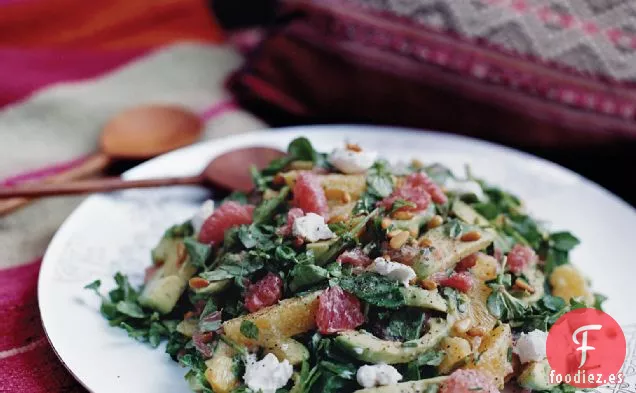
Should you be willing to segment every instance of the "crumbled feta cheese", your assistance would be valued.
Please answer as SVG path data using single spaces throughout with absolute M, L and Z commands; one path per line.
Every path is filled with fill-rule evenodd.
M 481 187 L 476 181 L 470 180 L 458 180 L 451 178 L 446 180 L 444 185 L 447 191 L 450 192 L 461 195 L 470 194 L 474 194 L 479 200 L 483 200 L 485 196 Z
M 340 149 L 334 149 L 327 159 L 332 165 L 345 174 L 354 174 L 363 173 L 372 166 L 377 157 L 377 152 L 371 151 L 353 151 L 353 150 L 338 148 Z
M 214 210 L 215 205 L 213 200 L 207 200 L 200 206 L 198 210 L 191 219 L 191 223 L 194 229 L 195 233 L 197 233 L 200 231 L 203 224 L 212 214 Z
M 549 333 L 536 329 L 528 333 L 522 333 L 516 341 L 513 348 L 513 352 L 519 355 L 521 363 L 526 363 L 532 361 L 540 361 L 546 358 L 546 345 L 548 334 Z
M 415 271 L 409 266 L 399 263 L 386 260 L 382 257 L 377 257 L 374 261 L 368 268 L 368 270 L 373 271 L 379 274 L 399 282 L 408 287 L 410 281 L 416 277 Z
M 301 237 L 309 242 L 315 242 L 321 240 L 325 240 L 333 238 L 335 235 L 325 222 L 323 217 L 314 213 L 307 213 L 305 216 L 297 218 L 294 221 L 292 231 L 293 235 Z
M 403 377 L 393 366 L 385 364 L 376 364 L 374 365 L 363 365 L 357 370 L 356 377 L 359 384 L 365 388 L 370 388 L 378 386 L 394 385 L 398 383 Z
M 292 375 L 293 369 L 290 363 L 286 360 L 279 362 L 275 355 L 269 353 L 262 360 L 257 361 L 255 355 L 251 354 L 246 356 L 246 367 L 243 379 L 246 385 L 254 392 L 271 393 L 275 393 L 276 390 L 285 386 Z

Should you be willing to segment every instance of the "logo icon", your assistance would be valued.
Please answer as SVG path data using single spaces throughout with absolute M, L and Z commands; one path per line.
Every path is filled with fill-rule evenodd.
M 607 384 L 614 384 L 622 382 L 622 375 L 620 371 L 626 356 L 626 341 L 623 331 L 614 319 L 602 311 L 590 308 L 584 308 L 571 311 L 563 315 L 553 326 L 548 333 L 547 346 L 546 350 L 549 364 L 552 370 L 551 376 L 558 375 L 557 380 L 552 382 L 563 382 L 579 388 L 592 388 Z
M 594 350 L 595 348 L 587 345 L 588 343 L 588 339 L 587 335 L 589 330 L 600 330 L 602 327 L 602 325 L 586 325 L 579 328 L 575 330 L 572 336 L 572 339 L 575 344 L 581 344 L 581 346 L 575 349 L 578 351 L 582 351 L 581 362 L 578 368 L 582 368 L 587 360 L 587 350 Z M 582 343 L 578 343 L 577 334 L 582 332 Z

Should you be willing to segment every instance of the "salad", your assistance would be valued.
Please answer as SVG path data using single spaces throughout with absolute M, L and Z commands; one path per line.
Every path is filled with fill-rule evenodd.
M 143 288 L 134 288 L 123 274 L 115 275 L 116 288 L 103 296 L 98 280 L 86 286 L 102 297 L 101 313 L 111 325 L 124 329 L 133 338 L 156 347 L 165 340 L 167 354 L 189 370 L 184 378 L 195 392 L 311 393 L 354 392 L 363 393 L 448 393 L 497 392 L 510 385 L 536 391 L 572 392 L 574 387 L 549 382 L 550 367 L 546 359 L 546 332 L 562 314 L 579 307 L 600 307 L 604 297 L 592 292 L 585 277 L 571 264 L 568 254 L 580 241 L 569 232 L 551 232 L 525 212 L 520 199 L 467 173 L 460 177 L 438 164 L 426 165 L 418 161 L 394 165 L 352 143 L 327 154 L 316 151 L 305 137 L 290 142 L 287 155 L 261 171 L 253 170 L 254 191 L 249 195 L 234 193 L 220 202 L 206 201 L 191 219 L 167 229 L 152 253 Z

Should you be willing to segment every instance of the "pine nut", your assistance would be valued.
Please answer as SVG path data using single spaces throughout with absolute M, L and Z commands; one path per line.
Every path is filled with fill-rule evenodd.
M 411 166 L 417 169 L 423 168 L 425 166 L 423 162 L 417 159 L 412 159 L 411 162 Z
M 469 318 L 465 318 L 460 320 L 459 320 L 454 323 L 453 328 L 457 333 L 461 334 L 465 333 L 470 329 L 472 324 L 472 320 Z
M 400 220 L 409 220 L 413 218 L 414 217 L 414 213 L 409 211 L 396 211 L 391 214 L 392 218 Z
M 362 148 L 357 144 L 351 143 L 347 143 L 346 145 L 346 149 L 352 151 L 357 152 L 361 152 L 362 150 Z
M 465 242 L 470 242 L 479 240 L 481 237 L 481 236 L 480 232 L 476 231 L 471 231 L 462 235 L 460 239 Z
M 402 232 L 404 231 L 400 229 L 395 229 L 389 232 L 388 231 L 387 237 L 390 239 L 396 236 Z
M 484 336 L 486 332 L 485 332 L 484 328 L 480 327 L 472 327 L 466 331 L 466 334 L 471 337 L 479 337 Z
M 386 217 L 384 217 L 381 221 L 381 228 L 386 230 L 387 229 L 392 225 L 392 221 L 390 218 Z
M 328 223 L 329 224 L 330 224 L 347 221 L 346 220 L 348 219 L 348 215 L 344 214 L 340 214 L 342 215 L 336 215 L 329 218 Z
M 422 281 L 421 279 L 420 286 L 423 288 L 429 290 L 433 290 L 437 288 L 437 283 L 432 280 L 428 279 L 423 279 Z
M 341 200 L 343 203 L 347 203 L 351 202 L 351 196 L 349 192 L 344 191 L 342 196 Z
M 190 288 L 195 289 L 199 289 L 207 287 L 209 284 L 209 282 L 203 278 L 199 277 L 194 277 L 189 280 L 189 284 Z
M 431 240 L 425 237 L 421 237 L 418 243 L 420 247 L 428 248 L 432 246 L 432 244 L 433 244 Z
M 435 215 L 428 221 L 427 226 L 428 229 L 432 229 L 438 227 L 443 224 L 443 218 L 439 215 Z
M 419 233 L 420 232 L 416 229 L 411 229 L 410 228 L 409 233 L 413 238 L 417 237 L 417 236 Z
M 344 191 L 340 189 L 336 189 L 330 188 L 329 189 L 325 189 L 325 195 L 328 200 L 342 200 L 344 197 Z
M 402 231 L 396 235 L 392 238 L 391 239 L 389 243 L 389 246 L 394 249 L 398 249 L 404 245 L 408 239 L 410 234 L 406 231 Z
M 517 278 L 514 283 L 514 286 L 519 289 L 527 291 L 530 293 L 534 293 L 535 291 L 535 289 L 528 283 L 526 281 L 519 278 Z

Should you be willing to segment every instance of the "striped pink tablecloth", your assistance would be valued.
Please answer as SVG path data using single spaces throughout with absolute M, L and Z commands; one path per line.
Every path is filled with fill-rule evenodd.
M 103 50 L 64 48 L 50 49 L 9 47 L 3 44 L 4 37 L 0 37 L 0 184 L 9 185 L 32 179 L 77 165 L 94 150 L 101 125 L 113 114 L 132 105 L 152 103 L 170 103 L 182 105 L 201 115 L 206 125 L 204 138 L 212 138 L 262 128 L 261 122 L 236 106 L 224 87 L 226 77 L 242 63 L 242 57 L 229 47 L 203 42 L 174 43 L 166 46 Z M 0 392 L 78 392 L 85 391 L 64 368 L 45 337 L 39 314 L 36 292 L 38 274 L 42 256 L 51 237 L 64 219 L 83 198 L 69 197 L 42 201 L 0 219 Z M 0 14 L 7 3 L 0 1 Z

